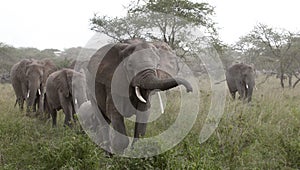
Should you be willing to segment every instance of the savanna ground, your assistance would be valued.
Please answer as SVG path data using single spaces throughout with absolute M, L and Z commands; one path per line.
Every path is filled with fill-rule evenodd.
M 45 121 L 29 117 L 19 111 L 18 107 L 14 107 L 15 97 L 10 84 L 0 84 L 0 169 L 124 169 L 300 169 L 300 86 L 293 89 L 280 89 L 279 79 L 269 79 L 266 83 L 262 84 L 254 91 L 253 102 L 249 104 L 244 104 L 240 101 L 232 101 L 228 94 L 223 116 L 217 129 L 205 143 L 199 144 L 199 134 L 210 106 L 211 93 L 208 82 L 200 80 L 200 110 L 195 124 L 187 136 L 174 148 L 157 156 L 146 158 L 128 158 L 116 156 L 109 158 L 105 157 L 104 152 L 76 127 L 72 129 L 62 127 L 64 116 L 61 111 L 58 117 L 60 121 L 57 128 L 51 128 L 51 120 Z M 176 111 L 180 102 L 175 98 L 176 92 L 170 94 L 172 99 L 167 105 L 165 114 L 147 127 L 147 136 L 155 135 L 169 127 L 176 118 Z M 134 124 L 127 122 L 130 128 Z M 129 129 L 130 134 L 133 131 Z

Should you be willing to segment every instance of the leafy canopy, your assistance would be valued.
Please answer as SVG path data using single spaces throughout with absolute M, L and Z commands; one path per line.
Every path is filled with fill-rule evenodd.
M 143 1 L 133 2 L 127 8 L 127 15 L 124 17 L 116 17 L 112 18 L 107 16 L 98 16 L 96 13 L 90 21 L 91 26 L 91 30 L 104 34 L 116 41 L 120 42 L 127 39 L 137 38 L 141 38 L 149 40 L 161 40 L 169 44 L 173 49 L 183 51 L 187 48 L 188 44 L 195 44 L 195 40 L 192 28 L 196 27 L 199 28 L 211 37 L 217 37 L 217 33 L 215 28 L 215 24 L 211 18 L 214 14 L 214 8 L 207 3 L 199 3 L 186 0 L 147 0 Z

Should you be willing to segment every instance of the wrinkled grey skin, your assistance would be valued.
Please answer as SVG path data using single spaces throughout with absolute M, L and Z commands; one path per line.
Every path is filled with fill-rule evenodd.
M 135 114 L 136 120 L 134 134 L 134 142 L 141 136 L 145 136 L 147 121 L 149 116 L 150 98 L 153 91 L 158 90 L 164 91 L 180 85 L 184 86 L 188 92 L 192 92 L 192 86 L 186 80 L 179 78 L 175 78 L 170 75 L 177 73 L 177 68 L 171 63 L 167 59 L 163 61 L 161 58 L 174 57 L 176 56 L 170 51 L 161 46 L 169 47 L 166 44 L 150 43 L 138 40 L 128 41 L 126 43 L 112 44 L 107 45 L 98 50 L 92 57 L 88 65 L 88 81 L 89 89 L 95 89 L 95 96 L 91 99 L 92 107 L 97 107 L 101 112 L 103 117 L 99 118 L 103 126 L 101 129 L 102 136 L 100 137 L 103 141 L 102 145 L 107 152 L 111 151 L 118 153 L 122 153 L 129 143 L 123 117 L 129 117 Z M 135 92 L 136 87 L 140 88 L 140 92 L 146 103 L 142 102 L 137 96 Z M 118 133 L 109 134 L 109 124 L 111 124 L 113 129 Z M 170 67 L 171 71 L 165 69 Z M 167 56 L 168 52 L 171 56 Z
M 27 107 L 27 114 L 31 111 L 35 112 L 38 107 L 39 114 L 43 112 L 44 97 L 45 89 L 45 84 L 46 80 L 50 73 L 54 72 L 57 69 L 55 65 L 51 60 L 47 59 L 38 60 L 30 59 L 24 59 L 13 66 L 11 70 L 12 84 L 17 98 L 15 102 L 19 104 L 21 110 L 23 110 L 24 101 L 26 101 Z
M 239 98 L 248 101 L 249 103 L 252 99 L 253 88 L 255 87 L 255 70 L 252 66 L 245 64 L 239 63 L 233 65 L 229 67 L 226 73 L 226 78 L 228 87 L 233 99 L 235 99 L 236 93 L 237 91 L 239 94 Z
M 33 60 L 28 59 L 24 59 L 17 63 L 12 66 L 10 74 L 11 78 L 11 82 L 16 96 L 16 101 L 15 105 L 18 103 L 20 110 L 23 110 L 24 108 L 24 101 L 25 101 L 27 96 L 28 86 L 26 76 L 26 68 Z
M 75 122 L 74 116 L 80 105 L 87 101 L 86 92 L 86 83 L 84 74 L 77 72 L 74 70 L 66 68 L 55 72 L 51 74 L 48 78 L 46 82 L 46 93 L 45 110 L 51 115 L 53 122 L 52 121 L 53 126 L 56 126 L 57 116 L 57 111 L 62 109 L 65 115 L 64 125 L 71 126 L 71 116 Z

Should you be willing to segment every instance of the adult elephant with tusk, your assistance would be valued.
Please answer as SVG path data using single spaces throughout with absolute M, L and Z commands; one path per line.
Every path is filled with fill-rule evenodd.
M 235 99 L 236 93 L 237 91 L 239 94 L 239 98 L 248 101 L 249 103 L 252 99 L 253 88 L 255 87 L 255 69 L 251 66 L 246 64 L 240 63 L 233 65 L 229 67 L 226 73 L 226 78 L 228 87 L 233 99 Z
M 87 101 L 86 92 L 86 83 L 84 74 L 71 69 L 66 68 L 55 72 L 49 75 L 46 84 L 46 89 L 45 108 L 46 112 L 50 113 L 53 121 L 52 122 L 53 126 L 56 126 L 57 112 L 58 110 L 62 109 L 65 115 L 64 125 L 71 126 L 71 118 L 72 116 L 74 121 L 74 115 L 81 104 Z
M 16 97 L 16 101 L 15 105 L 18 104 L 21 111 L 24 109 L 24 103 L 27 97 L 28 86 L 26 76 L 26 71 L 27 65 L 31 64 L 34 61 L 30 59 L 23 59 L 12 66 L 10 74 L 11 74 L 11 81 Z
M 24 59 L 13 66 L 11 70 L 12 84 L 16 94 L 17 99 L 15 103 L 19 103 L 21 110 L 23 109 L 24 100 L 26 100 L 27 108 L 27 115 L 31 111 L 36 112 L 37 106 L 40 113 L 44 112 L 43 111 L 44 98 L 45 88 L 45 84 L 46 80 L 50 73 L 54 72 L 57 69 L 54 63 L 49 59 L 36 60 L 34 59 Z
M 140 40 L 136 40 L 123 43 L 111 44 L 105 46 L 99 49 L 91 58 L 88 65 L 88 83 L 89 89 L 94 89 L 95 91 L 91 100 L 92 106 L 100 110 L 101 114 L 102 127 L 101 138 L 103 140 L 102 145 L 107 152 L 122 153 L 129 143 L 124 122 L 124 117 L 129 117 L 135 114 L 136 118 L 134 134 L 134 141 L 140 137 L 145 135 L 147 122 L 149 116 L 150 100 L 151 94 L 156 91 L 161 90 L 161 91 L 168 90 L 174 87 L 181 85 L 185 86 L 187 92 L 192 92 L 192 87 L 189 82 L 181 78 L 176 78 L 171 76 L 172 74 L 170 70 L 165 70 L 165 68 L 170 68 L 176 71 L 177 67 L 172 65 L 171 60 L 161 60 L 162 56 L 169 54 L 169 57 L 175 57 L 175 54 L 167 48 L 163 48 L 163 46 L 168 47 L 166 43 L 151 43 Z M 109 125 L 111 123 L 114 133 L 110 136 Z M 169 64 L 171 67 L 164 67 Z

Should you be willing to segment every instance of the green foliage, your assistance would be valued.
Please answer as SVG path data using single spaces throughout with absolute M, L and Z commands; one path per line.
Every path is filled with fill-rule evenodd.
M 41 50 L 34 48 L 16 48 L 5 44 L 0 42 L 0 78 L 2 73 L 9 73 L 12 66 L 14 64 L 23 59 L 30 59 L 28 58 L 39 59 L 48 58 L 54 61 L 56 65 L 59 69 L 62 68 L 70 67 L 71 62 L 77 59 L 77 58 L 82 52 L 84 57 L 91 53 L 92 49 L 85 49 L 81 47 L 77 47 L 65 49 L 61 51 L 57 49 L 47 49 Z
M 12 65 L 23 59 L 27 59 L 31 58 L 36 59 L 48 58 L 52 59 L 56 57 L 55 53 L 54 52 L 58 51 L 55 49 L 47 49 L 40 51 L 39 49 L 33 48 L 17 48 L 7 45 L 3 43 L 0 43 L 0 74 L 3 73 L 10 72 Z
M 77 126 L 72 129 L 62 127 L 64 118 L 62 111 L 58 115 L 58 128 L 52 128 L 50 119 L 46 122 L 36 118 L 28 117 L 13 107 L 14 101 L 12 87 L 8 85 L 0 85 L 0 123 L 0 169 L 299 169 L 300 149 L 300 115 L 299 98 L 300 87 L 292 90 L 285 90 L 275 83 L 276 79 L 270 79 L 259 87 L 254 93 L 252 104 L 245 104 L 240 101 L 232 101 L 228 95 L 223 117 L 216 131 L 206 142 L 199 144 L 199 132 L 202 127 L 210 106 L 211 93 L 207 79 L 200 80 L 201 88 L 201 97 L 199 114 L 195 124 L 189 134 L 176 146 L 170 150 L 154 157 L 142 158 L 128 158 L 117 156 L 108 159 L 102 150 L 85 135 L 80 132 Z M 166 121 L 159 120 L 154 123 L 150 123 L 145 136 L 150 137 L 173 123 L 177 116 L 176 113 L 179 108 L 180 100 L 178 99 L 179 93 L 175 92 L 168 95 L 168 104 L 165 114 L 160 117 Z M 137 157 L 143 153 L 158 152 L 163 143 L 138 141 L 134 146 L 134 150 L 129 149 L 125 151 Z M 127 130 L 132 134 L 133 125 Z M 260 76 L 257 81 L 261 80 Z
M 118 17 L 112 18 L 105 16 L 99 16 L 95 14 L 93 18 L 90 20 L 91 30 L 102 33 L 113 39 L 113 40 L 122 42 L 124 40 L 134 38 L 142 38 L 148 40 L 160 40 L 165 42 L 171 46 L 175 51 L 186 51 L 190 44 L 195 44 L 199 45 L 199 39 L 195 40 L 195 36 L 192 29 L 195 26 L 208 34 L 206 38 L 220 48 L 222 45 L 221 41 L 218 41 L 218 37 L 215 25 L 211 18 L 214 14 L 214 8 L 207 3 L 196 3 L 186 0 L 150 0 L 143 3 L 138 3 L 132 2 L 127 9 L 128 11 L 126 17 Z M 204 35 L 196 35 L 200 37 Z
M 246 62 L 251 63 L 255 63 L 257 69 L 262 69 L 271 70 L 277 73 L 281 80 L 281 86 L 284 87 L 283 78 L 285 74 L 291 77 L 296 74 L 299 70 L 300 62 L 300 54 L 299 52 L 300 48 L 299 44 L 299 40 L 300 35 L 289 31 L 284 29 L 276 29 L 264 24 L 258 24 L 249 34 L 241 38 L 237 44 L 236 49 L 240 51 L 245 57 Z M 291 83 L 288 85 L 291 86 Z
M 142 11 L 144 13 L 149 13 L 153 12 L 158 13 L 162 13 L 168 15 L 173 15 L 180 18 L 184 18 L 188 23 L 189 24 L 201 25 L 202 26 L 209 27 L 213 28 L 214 23 L 211 20 L 210 16 L 214 14 L 214 8 L 210 5 L 207 3 L 196 3 L 186 0 L 148 0 L 150 1 L 146 1 L 145 5 L 139 5 L 131 7 L 129 11 L 132 12 Z

